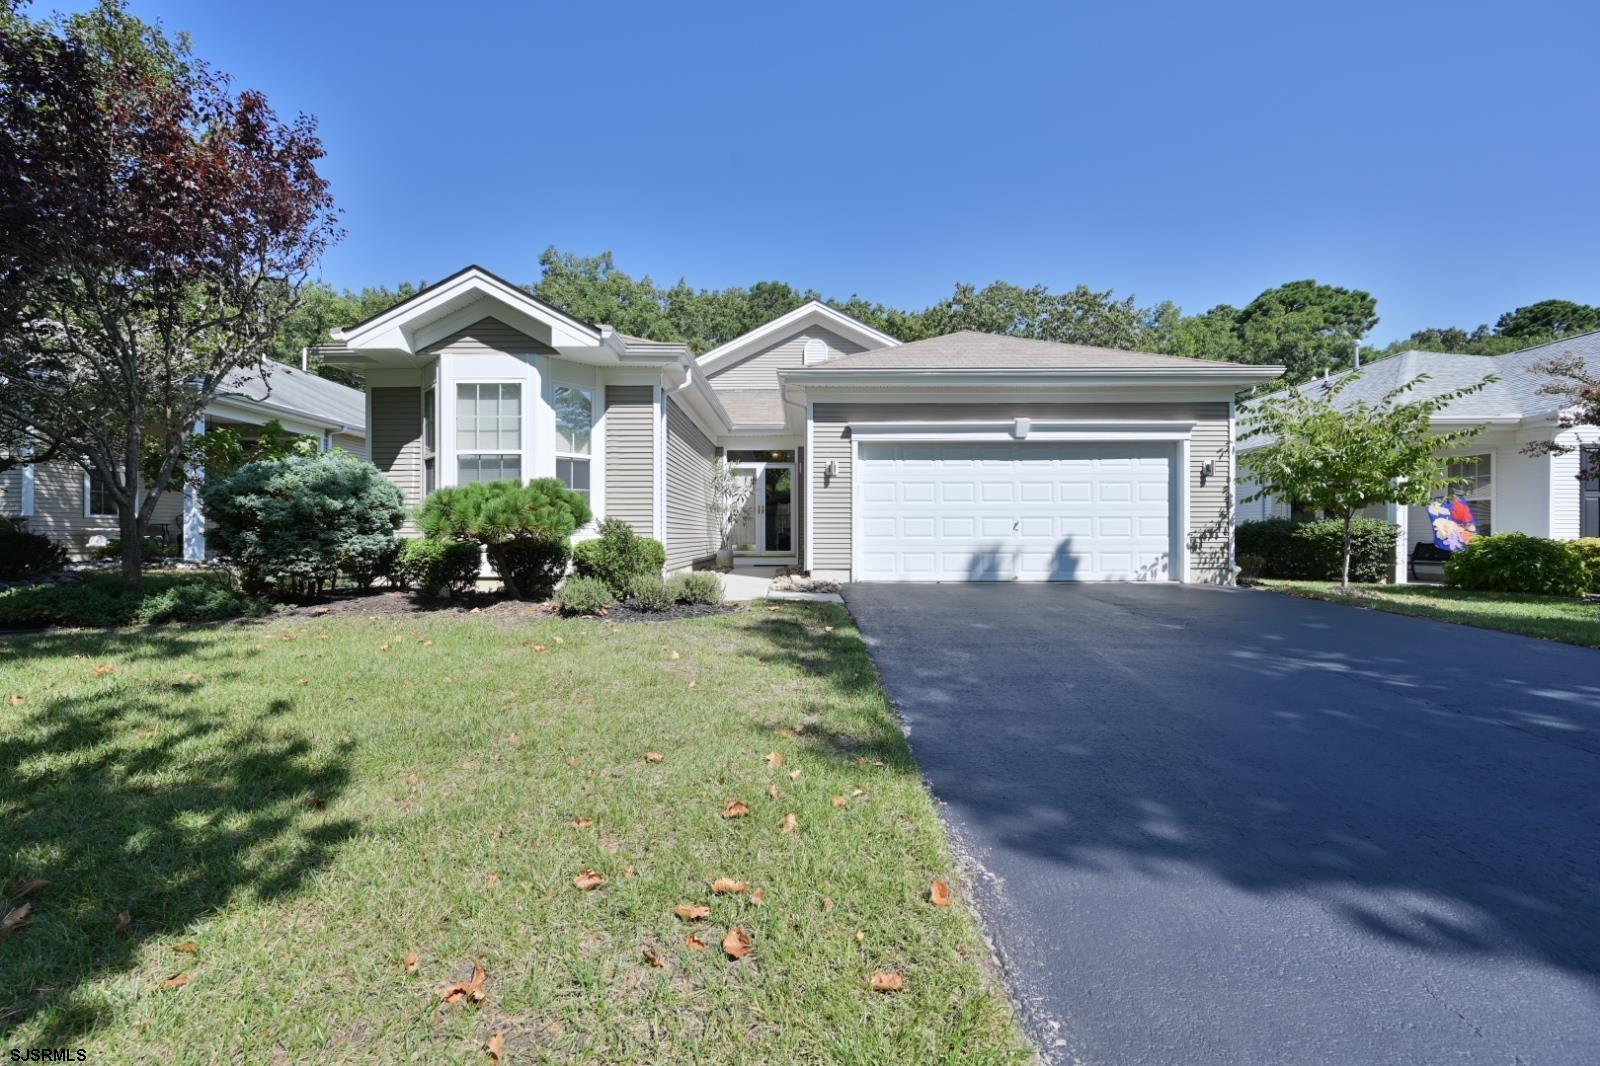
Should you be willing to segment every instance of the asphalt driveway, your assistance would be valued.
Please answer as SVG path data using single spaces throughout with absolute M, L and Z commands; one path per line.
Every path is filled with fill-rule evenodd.
M 1590 1064 L 1600 1061 L 1600 651 L 1257 592 L 1139 585 L 851 585 L 845 591 L 959 844 L 979 868 L 978 903 L 1031 1028 L 1052 1061 L 1098 1064 Z

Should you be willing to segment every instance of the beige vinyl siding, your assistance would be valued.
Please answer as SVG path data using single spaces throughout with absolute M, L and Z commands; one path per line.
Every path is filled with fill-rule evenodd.
M 332 447 L 340 449 L 365 458 L 368 452 L 365 437 L 348 434 L 335 434 L 332 439 Z
M 711 372 L 708 376 L 714 389 L 778 389 L 777 370 L 798 368 L 804 365 L 803 352 L 806 341 L 817 338 L 828 348 L 828 358 L 858 353 L 867 350 L 861 345 L 822 327 L 807 327 L 730 366 Z
M 424 349 L 424 355 L 457 354 L 509 354 L 516 355 L 539 354 L 555 354 L 555 350 L 548 345 L 491 317 L 486 317 Z
M 28 524 L 29 530 L 63 542 L 75 559 L 87 555 L 86 543 L 92 536 L 121 537 L 117 516 L 85 517 L 85 494 L 83 469 L 73 463 L 53 462 L 35 466 L 34 513 Z M 157 535 L 161 524 L 167 525 L 167 535 L 174 540 L 181 537 L 183 497 L 181 492 L 168 491 L 158 500 L 147 527 L 151 535 Z M 7 501 L 8 514 L 20 510 L 20 479 L 17 486 L 19 496 L 15 504 Z
M 22 486 L 22 468 L 18 466 L 5 470 L 0 470 L 0 515 L 9 516 L 20 516 L 22 504 L 21 494 Z
M 371 425 L 368 430 L 372 448 L 371 460 L 401 492 L 408 512 L 420 505 L 422 496 L 421 389 L 417 386 L 375 387 L 370 390 Z M 408 513 L 402 532 L 415 532 L 414 522 Z
M 812 505 L 814 559 L 809 566 L 816 570 L 848 571 L 851 567 L 851 446 L 847 422 L 1006 420 L 1014 418 L 1104 420 L 1176 420 L 1196 422 L 1191 436 L 1189 481 L 1190 509 L 1189 581 L 1222 583 L 1228 580 L 1232 471 L 1229 466 L 1228 406 L 1225 402 L 1133 404 L 838 404 L 814 403 L 813 453 L 807 466 L 809 487 L 814 494 Z M 837 473 L 830 480 L 823 473 L 829 461 L 836 463 Z M 1201 479 L 1205 462 L 1215 463 L 1212 476 Z
M 655 426 L 654 387 L 647 385 L 611 385 L 606 387 L 605 432 L 605 517 L 626 520 L 640 535 L 652 536 L 654 528 L 655 474 L 654 470 Z
M 715 446 L 675 404 L 669 402 L 667 422 L 665 488 L 666 497 L 667 571 L 677 570 L 713 559 L 719 547 L 715 516 L 711 512 L 712 494 L 711 485 Z

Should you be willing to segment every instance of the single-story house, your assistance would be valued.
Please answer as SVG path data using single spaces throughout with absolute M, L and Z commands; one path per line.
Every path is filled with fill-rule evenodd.
M 415 506 L 435 488 L 479 479 L 555 477 L 588 494 L 596 515 L 622 519 L 665 544 L 669 572 L 708 564 L 720 548 L 710 484 L 718 456 L 755 484 L 752 501 L 735 533 L 736 565 L 793 566 L 820 577 L 866 581 L 1139 580 L 1226 583 L 1232 580 L 1234 396 L 1243 388 L 1275 380 L 1282 370 L 964 332 L 907 345 L 821 303 L 810 302 L 696 358 L 684 344 L 645 340 L 575 319 L 480 267 L 468 267 L 365 322 L 336 329 L 323 357 L 365 378 L 370 457 Z
M 248 441 L 269 421 L 277 421 L 289 432 L 317 438 L 324 450 L 337 447 L 359 455 L 366 455 L 365 404 L 362 392 L 271 359 L 260 368 L 240 368 L 225 378 L 195 429 L 202 434 L 209 427 L 230 427 Z M 28 530 L 62 541 L 71 556 L 80 560 L 92 554 L 88 543 L 97 537 L 109 540 L 121 536 L 116 511 L 100 484 L 76 463 L 58 459 L 48 463 L 21 465 L 0 473 L 0 517 L 26 520 Z M 157 503 L 149 528 L 154 537 L 169 542 L 181 540 L 183 558 L 194 562 L 206 559 L 205 524 L 199 493 L 193 484 L 180 491 L 165 492 Z
M 1600 460 L 1600 428 L 1586 426 L 1561 429 L 1558 420 L 1566 400 L 1542 390 L 1559 381 L 1534 369 L 1551 357 L 1573 355 L 1582 359 L 1591 373 L 1600 373 L 1600 335 L 1598 331 L 1498 356 L 1478 356 L 1407 351 L 1361 368 L 1358 379 L 1338 393 L 1333 402 L 1341 408 L 1362 400 L 1373 404 L 1399 386 L 1426 374 L 1428 379 L 1408 394 L 1409 398 L 1437 395 L 1477 383 L 1492 374 L 1498 379 L 1478 393 L 1454 401 L 1433 419 L 1440 432 L 1482 425 L 1484 430 L 1468 446 L 1454 450 L 1453 472 L 1461 477 L 1456 493 L 1471 505 L 1480 534 L 1514 531 L 1554 539 L 1600 536 L 1600 480 L 1579 480 L 1580 470 Z M 1406 582 L 1410 554 L 1417 543 L 1432 543 L 1431 526 L 1424 507 L 1388 507 L 1371 513 L 1400 525 L 1395 581 Z M 1290 516 L 1291 502 L 1267 497 L 1251 500 L 1259 487 L 1242 474 L 1238 522 Z M 1563 454 L 1532 456 L 1523 453 L 1526 444 L 1549 439 L 1573 449 Z M 1324 390 L 1353 372 L 1299 386 L 1304 390 Z M 1240 444 L 1241 455 L 1259 445 L 1247 439 Z

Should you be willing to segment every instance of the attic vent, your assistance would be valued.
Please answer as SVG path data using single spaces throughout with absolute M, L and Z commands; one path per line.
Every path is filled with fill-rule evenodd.
M 828 356 L 828 350 L 825 344 L 821 340 L 813 338 L 806 341 L 803 348 L 803 363 L 808 366 L 818 364 L 827 360 Z

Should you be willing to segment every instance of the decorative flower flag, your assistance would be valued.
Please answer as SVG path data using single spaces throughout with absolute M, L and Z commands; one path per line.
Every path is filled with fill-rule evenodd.
M 1425 506 L 1432 525 L 1435 546 L 1449 552 L 1460 551 L 1477 536 L 1475 519 L 1469 505 L 1459 497 L 1448 501 L 1435 501 Z

